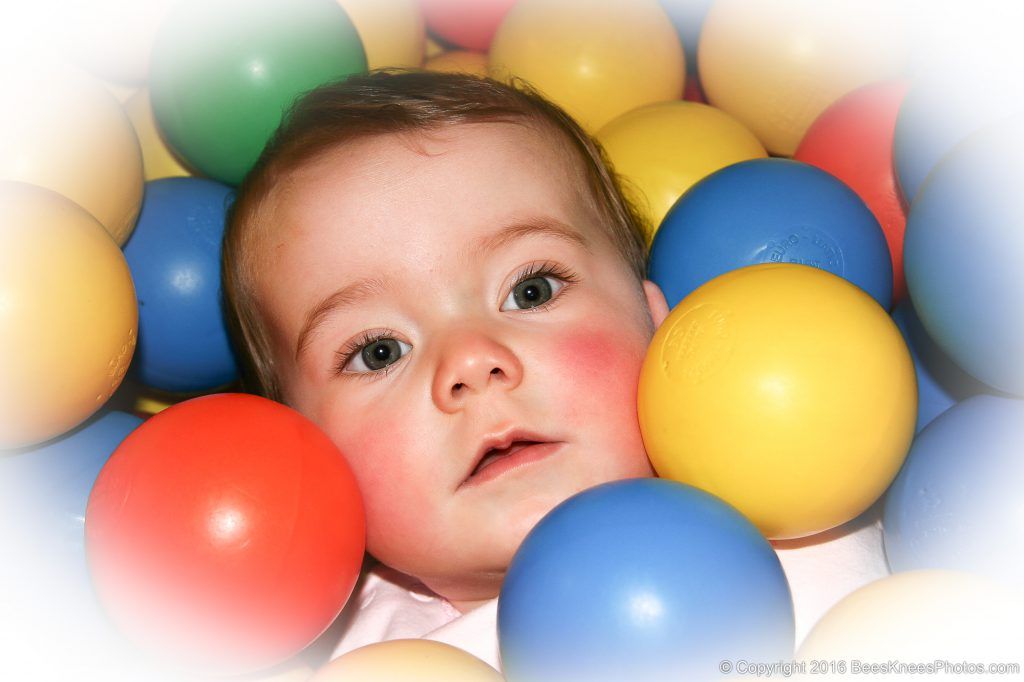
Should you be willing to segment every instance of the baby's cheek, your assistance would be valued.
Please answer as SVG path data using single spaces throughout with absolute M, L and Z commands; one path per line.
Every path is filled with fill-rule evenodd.
M 410 479 L 409 473 L 401 471 L 403 459 L 413 445 L 410 436 L 399 417 L 391 418 L 378 416 L 372 419 L 359 419 L 347 418 L 344 423 L 336 422 L 331 435 L 353 470 L 363 495 L 367 515 L 368 533 L 375 534 L 378 528 L 401 524 L 401 508 L 396 509 L 395 501 L 414 498 L 409 491 L 402 489 L 403 483 Z
M 564 374 L 560 378 L 566 388 L 569 414 L 587 421 L 594 419 L 610 419 L 619 427 L 636 430 L 636 387 L 646 348 L 645 342 L 634 333 L 604 328 L 586 328 L 565 332 L 557 343 L 558 364 Z

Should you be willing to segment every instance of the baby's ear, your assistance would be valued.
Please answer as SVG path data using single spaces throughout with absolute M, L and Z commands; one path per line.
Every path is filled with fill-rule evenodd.
M 649 280 L 643 280 L 643 287 L 647 301 L 655 327 L 659 327 L 669 314 L 669 307 L 664 294 L 659 285 Z

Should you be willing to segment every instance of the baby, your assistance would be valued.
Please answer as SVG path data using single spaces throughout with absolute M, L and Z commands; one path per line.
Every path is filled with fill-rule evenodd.
M 293 407 L 320 425 L 347 458 L 363 491 L 367 515 L 367 552 L 380 562 L 357 588 L 339 630 L 338 653 L 375 640 L 436 634 L 496 664 L 494 601 L 511 558 L 528 531 L 553 507 L 577 492 L 607 481 L 653 475 L 640 436 L 636 410 L 638 372 L 654 330 L 669 313 L 660 287 L 645 279 L 643 228 L 594 142 L 560 109 L 530 91 L 468 76 L 407 72 L 367 74 L 315 90 L 296 105 L 238 191 L 224 242 L 224 289 L 252 390 Z

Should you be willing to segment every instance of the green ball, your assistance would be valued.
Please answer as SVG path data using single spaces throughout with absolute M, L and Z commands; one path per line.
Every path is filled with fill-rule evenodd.
M 207 0 L 182 3 L 169 13 L 153 45 L 150 81 L 152 107 L 159 126 L 168 144 L 201 173 L 223 182 L 238 185 L 254 164 L 285 113 L 299 96 L 318 86 L 367 70 L 365 51 L 351 19 L 335 0 Z

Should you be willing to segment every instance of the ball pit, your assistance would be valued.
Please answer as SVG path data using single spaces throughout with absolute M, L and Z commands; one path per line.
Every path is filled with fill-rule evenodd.
M 228 0 L 169 1 L 92 0 L 78 3 L 24 3 L 2 23 L 4 106 L 0 119 L 0 500 L 2 673 L 17 678 L 212 682 L 198 670 L 163 672 L 146 649 L 186 662 L 151 640 L 190 605 L 214 608 L 218 599 L 166 599 L 132 626 L 123 583 L 101 576 L 98 586 L 124 632 L 111 629 L 81 571 L 84 498 L 113 445 L 138 428 L 164 429 L 157 416 L 188 397 L 136 385 L 147 359 L 146 338 L 166 344 L 162 385 L 204 393 L 229 375 L 195 382 L 189 368 L 205 362 L 199 313 L 186 313 L 153 334 L 143 330 L 154 299 L 133 293 L 159 277 L 153 260 L 135 267 L 144 182 L 178 175 L 218 189 L 240 182 L 293 97 L 317 83 L 369 68 L 414 66 L 467 73 L 530 80 L 600 137 L 614 165 L 647 199 L 668 169 L 723 155 L 688 181 L 666 180 L 661 209 L 648 213 L 651 272 L 677 310 L 653 342 L 639 399 L 641 423 L 664 422 L 651 457 L 688 462 L 718 447 L 722 457 L 704 462 L 705 480 L 685 479 L 717 493 L 739 480 L 727 462 L 750 457 L 739 469 L 749 485 L 736 499 L 702 507 L 754 515 L 753 502 L 797 518 L 813 499 L 793 479 L 832 491 L 834 518 L 845 518 L 880 493 L 898 461 L 896 442 L 905 439 L 910 453 L 887 494 L 882 524 L 893 575 L 853 594 L 828 611 L 799 651 L 798 661 L 911 658 L 1019 661 L 1020 600 L 979 572 L 1020 583 L 1019 467 L 1021 382 L 1022 294 L 1019 193 L 1023 99 L 1015 85 L 1022 70 L 1016 16 L 996 5 L 918 3 L 901 18 L 895 3 L 725 0 L 519 0 Z M 913 369 L 887 321 L 880 262 L 845 277 L 870 293 L 852 313 L 850 285 L 833 280 L 827 289 L 750 286 L 743 310 L 724 322 L 709 307 L 704 289 L 753 265 L 770 238 L 760 234 L 728 263 L 689 240 L 657 243 L 654 232 L 674 202 L 714 169 L 736 161 L 726 140 L 691 122 L 649 130 L 626 151 L 607 131 L 647 110 L 686 111 L 734 121 L 756 138 L 757 149 L 816 165 L 858 194 L 880 223 L 891 261 L 893 319 L 904 337 Z M 344 569 L 326 568 L 322 543 L 280 566 L 306 594 L 236 626 L 184 629 L 192 654 L 223 672 L 253 671 L 247 682 L 309 682 L 366 677 L 377 680 L 498 680 L 501 674 L 463 651 L 434 641 L 401 639 L 358 649 L 324 664 L 344 617 L 300 654 L 343 601 L 339 594 L 301 629 L 317 582 L 327 574 L 355 581 L 358 550 Z M 628 566 L 567 608 L 543 608 L 526 596 L 551 586 L 518 577 L 521 618 L 585 620 L 616 585 L 652 574 L 664 549 L 678 550 L 665 575 L 698 574 L 693 545 L 723 549 L 743 522 L 676 544 L 659 535 L 631 555 L 653 513 L 623 528 L 629 514 L 607 510 L 600 537 L 593 519 L 522 554 L 572 555 L 574 539 L 592 537 L 595 557 L 569 576 L 594 580 L 613 565 Z M 258 464 L 277 441 L 257 438 L 273 419 L 223 419 L 166 427 L 156 451 L 167 470 L 148 497 L 186 505 L 181 494 L 218 458 L 191 442 L 220 428 L 238 466 L 220 482 L 280 489 L 289 476 Z M 629 644 L 636 654 L 587 674 L 587 680 L 657 678 L 657 638 L 622 634 L 638 620 L 605 620 L 612 642 L 592 652 L 609 657 Z M 757 192 L 710 200 L 702 229 L 728 247 L 777 222 L 753 209 L 730 235 L 719 225 Z M 827 567 L 812 562 L 767 591 L 781 604 L 783 588 L 820 599 L 859 570 L 855 561 Z M 169 529 L 137 536 L 135 558 L 180 567 L 206 546 Z M 860 458 L 869 472 L 833 468 L 770 468 L 806 447 L 813 465 L 833 460 L 876 436 L 890 445 Z M 652 390 L 657 346 L 676 349 L 675 373 L 714 377 L 672 398 L 672 380 Z M 550 650 L 571 628 L 533 644 L 550 656 L 534 677 L 580 675 L 569 650 Z M 824 551 L 843 527 L 772 544 L 753 564 L 813 546 Z M 701 612 L 709 643 L 691 661 L 728 643 L 728 608 Z M 733 599 L 752 590 L 751 561 L 730 573 L 719 552 L 706 580 L 737 579 Z M 843 198 L 824 201 L 812 224 L 829 235 L 851 216 Z M 270 644 L 242 664 L 231 648 L 260 625 Z M 680 588 L 673 602 L 639 598 L 630 604 L 651 625 L 656 608 L 701 594 Z M 438 637 L 458 644 L 458 623 L 493 621 L 487 606 L 458 619 Z M 797 403 L 785 389 L 800 370 L 815 399 Z M 743 356 L 722 332 L 752 318 Z M 92 72 L 58 66 L 66 90 L 47 74 L 50 52 Z M 527 667 L 506 631 L 511 682 Z M 667 235 L 692 235 L 701 221 L 676 217 Z M 771 533 L 764 520 L 738 518 L 755 527 L 747 550 Z M 223 596 L 258 574 L 273 562 L 253 562 Z M 774 189 L 779 203 L 792 206 L 803 192 L 795 186 Z M 668 340 L 680 316 L 707 318 Z M 633 483 L 684 486 L 692 502 L 712 494 L 666 480 Z M 223 356 L 228 341 L 217 324 L 207 327 Z M 651 507 L 659 498 L 647 488 L 630 502 Z M 908 212 L 907 249 L 900 248 L 900 212 Z M 799 535 L 833 522 L 818 520 L 783 533 Z M 679 638 L 675 652 L 694 650 L 696 638 Z M 733 366 L 735 383 L 719 382 L 721 368 Z M 49 21 L 65 45 L 47 45 Z M 828 340 L 807 331 L 834 322 Z M 535 531 L 566 523 L 553 513 Z M 936 566 L 972 570 L 972 574 L 917 569 Z M 914 69 L 902 69 L 907 52 L 916 50 Z M 798 629 L 808 620 L 795 596 Z M 909 296 L 900 284 L 906 254 Z M 215 261 L 201 278 L 216 284 Z M 43 48 L 22 57 L 21 42 Z M 215 297 L 208 286 L 203 295 L 209 313 Z M 874 389 L 843 390 L 874 379 Z M 884 117 L 867 102 L 885 100 Z M 793 315 L 816 309 L 813 323 Z M 132 358 L 138 372 L 121 381 Z M 671 283 L 677 270 L 694 281 Z M 709 106 L 685 108 L 679 97 Z M 188 211 L 174 198 L 165 209 Z

